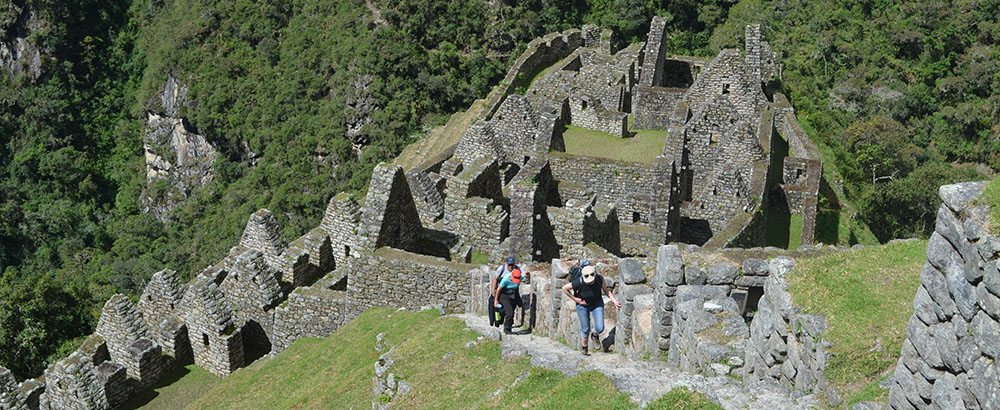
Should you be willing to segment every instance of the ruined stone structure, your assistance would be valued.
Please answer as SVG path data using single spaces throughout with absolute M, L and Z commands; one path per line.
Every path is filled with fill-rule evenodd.
M 600 257 L 624 304 L 619 311 L 609 306 L 607 329 L 617 328 L 616 350 L 635 355 L 662 355 L 674 342 L 702 346 L 696 318 L 716 304 L 734 318 L 762 300 L 778 312 L 770 323 L 738 329 L 740 344 L 724 347 L 727 357 L 747 358 L 743 373 L 784 381 L 804 390 L 816 389 L 818 382 L 799 383 L 802 363 L 821 373 L 811 355 L 823 345 L 789 329 L 797 319 L 784 315 L 783 305 L 763 300 L 770 278 L 778 268 L 756 259 L 704 266 L 668 242 L 693 241 L 709 251 L 723 247 L 760 245 L 771 196 L 784 198 L 784 210 L 814 216 L 820 163 L 780 92 L 765 93 L 764 84 L 779 71 L 774 54 L 755 27 L 748 28 L 746 53 L 727 49 L 711 60 L 665 56 L 662 18 L 653 21 L 648 43 L 619 47 L 612 32 L 591 26 L 549 35 L 531 42 L 490 100 L 482 118 L 470 127 L 450 155 L 412 169 L 382 163 L 375 168 L 364 199 L 341 193 L 331 198 L 319 227 L 287 243 L 276 218 L 265 208 L 250 215 L 243 235 L 227 256 L 182 284 L 175 272 L 167 269 L 153 274 L 137 304 L 118 294 L 106 303 L 97 330 L 76 352 L 47 369 L 45 379 L 14 384 L 0 373 L 0 403 L 15 408 L 112 408 L 177 366 L 193 363 L 222 378 L 265 354 L 275 355 L 291 347 L 296 338 L 328 336 L 365 309 L 376 306 L 415 308 L 434 305 L 446 312 L 483 312 L 491 270 L 467 262 L 486 255 L 492 263 L 513 254 L 525 265 L 568 255 Z M 667 131 L 663 150 L 648 164 L 566 155 L 562 131 L 570 125 L 629 139 L 638 126 Z M 551 272 L 537 273 L 526 285 L 537 332 L 575 339 L 576 313 L 558 288 L 567 281 L 568 269 L 554 262 Z M 163 102 L 164 114 L 175 116 L 183 102 L 183 86 L 171 83 Z M 795 157 L 786 159 L 782 170 L 771 168 L 777 143 L 784 140 Z M 681 362 L 703 367 L 705 354 L 722 351 L 708 344 Z M 808 345 L 799 356 L 775 348 L 780 346 Z
M 889 409 L 957 408 L 982 409 L 1000 408 L 1000 371 L 996 363 L 1000 355 L 1000 275 L 997 262 L 1000 251 L 1000 240 L 988 231 L 990 207 L 973 202 L 982 193 L 986 181 L 942 186 L 939 191 L 943 203 L 938 210 L 935 228 L 927 247 L 927 257 L 913 303 L 914 312 L 908 323 L 907 333 L 895 371 L 891 377 Z

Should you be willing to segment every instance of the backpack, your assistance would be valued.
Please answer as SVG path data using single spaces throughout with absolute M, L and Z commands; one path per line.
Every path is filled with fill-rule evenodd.
M 578 296 L 579 291 L 579 287 L 583 284 L 582 277 L 582 268 L 577 265 L 571 268 L 569 274 L 569 280 L 572 285 L 574 296 Z

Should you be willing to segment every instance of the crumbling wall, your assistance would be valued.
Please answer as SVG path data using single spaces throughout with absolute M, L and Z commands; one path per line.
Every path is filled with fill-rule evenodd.
M 264 253 L 252 249 L 239 254 L 232 269 L 222 282 L 220 288 L 225 297 L 228 306 L 232 308 L 233 323 L 235 327 L 242 329 L 242 338 L 245 343 L 263 351 L 269 351 L 272 344 L 271 340 L 273 333 L 273 307 L 284 298 L 275 273 L 266 263 Z
M 16 380 L 8 369 L 0 366 L 0 408 L 14 410 L 26 410 L 28 409 L 26 400 L 18 386 Z
M 615 161 L 607 159 L 566 155 L 549 159 L 553 176 L 556 180 L 566 181 L 585 186 L 598 194 L 602 201 L 610 203 L 617 203 L 619 220 L 623 224 L 633 224 L 634 212 L 639 214 L 639 222 L 648 224 L 651 207 L 652 193 L 657 192 L 655 168 L 649 164 Z
M 782 170 L 782 182 L 777 191 L 782 196 L 774 200 L 773 208 L 783 211 L 804 216 L 801 240 L 802 244 L 810 244 L 814 241 L 817 207 L 822 174 L 822 161 L 818 150 L 795 118 L 794 111 L 783 94 L 774 94 L 775 104 L 774 125 L 779 134 L 788 142 L 790 156 L 784 159 Z
M 334 267 L 346 266 L 351 250 L 357 248 L 357 236 L 361 213 L 360 207 L 353 197 L 347 193 L 339 193 L 330 199 L 321 224 L 320 229 L 330 236 L 334 261 Z
M 1000 358 L 1000 274 L 997 268 L 1000 240 L 990 232 L 990 205 L 978 205 L 976 201 L 987 182 L 974 182 L 942 186 L 938 191 L 943 202 L 938 210 L 935 228 L 927 247 L 927 257 L 913 303 L 914 312 L 909 321 L 900 357 L 891 380 L 889 409 L 955 408 L 984 409 L 1000 408 L 1000 370 L 995 362 Z
M 125 365 L 130 376 L 138 379 L 141 374 L 140 369 L 133 361 L 133 354 L 130 350 L 131 345 L 137 340 L 148 336 L 149 331 L 142 319 L 141 315 L 126 295 L 116 294 L 105 303 L 95 333 L 107 342 L 107 348 L 110 354 L 110 360 Z
M 644 50 L 644 54 L 642 67 L 639 78 L 640 78 L 639 85 L 650 87 L 661 85 L 663 74 L 662 68 L 666 57 L 666 38 L 667 34 L 666 30 L 667 18 L 665 17 L 655 16 L 651 21 L 650 28 Z
M 418 204 L 417 208 L 421 221 L 423 225 L 430 225 L 442 217 L 444 213 L 444 194 L 437 189 L 437 185 L 427 173 L 418 169 L 414 169 L 406 172 L 407 181 L 414 196 L 414 202 Z
M 380 163 L 373 171 L 358 230 L 358 248 L 369 253 L 380 247 L 386 246 L 406 250 L 411 250 L 417 247 L 415 242 L 422 227 L 404 172 L 399 166 Z
M 261 209 L 250 216 L 240 241 L 239 245 L 247 249 L 255 249 L 263 252 L 266 263 L 274 269 L 280 270 L 280 256 L 286 246 L 281 239 L 281 230 L 275 218 L 268 209 Z
M 512 180 L 509 186 L 510 196 L 510 207 L 509 252 L 524 261 L 533 260 L 543 260 L 557 254 L 558 250 L 552 224 L 546 211 L 547 197 L 552 179 L 549 163 L 546 159 L 536 157 L 529 160 Z
M 570 98 L 571 124 L 577 126 L 588 129 L 603 132 L 617 137 L 623 138 L 629 135 L 627 121 L 628 114 L 614 110 L 604 106 L 601 102 L 584 95 Z
M 668 356 L 668 366 L 692 373 L 703 373 L 721 376 L 728 375 L 735 367 L 738 371 L 743 365 L 743 348 L 749 332 L 736 301 L 728 297 L 705 300 L 702 296 L 695 296 L 688 300 L 680 301 L 674 306 L 673 325 Z
M 506 237 L 504 228 L 508 221 L 508 212 L 504 210 L 501 202 L 503 198 L 503 188 L 499 165 L 496 160 L 491 160 L 479 157 L 475 162 L 466 165 L 461 173 L 448 179 L 445 201 L 445 215 L 442 226 L 448 231 L 459 235 L 465 242 L 480 252 L 489 252 Z
M 105 395 L 100 381 L 95 373 L 95 368 L 92 362 L 79 352 L 74 352 L 69 356 L 54 363 L 45 371 L 46 390 L 41 397 L 41 408 L 80 410 L 105 409 L 112 407 Z
M 531 41 L 524 52 L 516 59 L 498 89 L 493 91 L 487 104 L 491 107 L 488 111 L 485 119 L 489 119 L 498 109 L 502 101 L 508 96 L 513 93 L 515 89 L 540 70 L 555 63 L 568 56 L 584 43 L 579 29 L 571 29 L 558 33 L 551 33 Z
M 794 306 L 791 295 L 786 290 L 789 285 L 785 278 L 795 262 L 789 257 L 778 257 L 769 261 L 769 274 L 764 285 L 764 293 L 757 306 L 758 310 L 750 324 L 750 335 L 745 352 L 745 384 L 761 380 L 774 380 L 804 393 L 826 393 L 831 405 L 835 405 L 837 400 L 824 374 L 832 344 L 822 338 L 827 327 L 824 316 L 800 313 L 801 308 Z
M 358 312 L 378 306 L 405 307 L 411 309 L 417 309 L 423 306 L 441 304 L 446 311 L 459 312 L 464 310 L 468 294 L 469 278 L 468 273 L 475 266 L 462 263 L 449 262 L 439 258 L 411 253 L 389 248 L 383 248 L 370 255 L 364 255 L 351 261 L 347 290 L 350 310 Z

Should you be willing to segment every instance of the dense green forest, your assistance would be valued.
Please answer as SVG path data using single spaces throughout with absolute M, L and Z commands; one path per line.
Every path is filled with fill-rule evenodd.
M 880 240 L 928 234 L 933 225 L 937 186 L 1000 168 L 1000 75 L 997 71 L 1000 1 L 904 2 L 763 1 L 539 0 L 494 3 L 480 0 L 325 1 L 315 0 L 134 0 L 130 2 L 6 0 L 6 13 L 26 6 L 48 23 L 30 38 L 49 49 L 42 78 L 0 75 L 0 263 L 0 363 L 21 378 L 37 376 L 50 360 L 74 349 L 95 324 L 102 302 L 115 292 L 137 294 L 152 273 L 168 266 L 187 278 L 221 257 L 235 244 L 249 214 L 264 206 L 273 212 L 290 240 L 319 223 L 327 199 L 338 191 L 363 192 L 372 168 L 494 87 L 529 39 L 546 33 L 593 22 L 616 30 L 624 40 L 642 41 L 652 15 L 668 16 L 672 53 L 711 56 L 723 47 L 742 46 L 743 25 L 758 22 L 785 64 L 781 80 L 805 128 L 820 143 L 845 192 Z M 146 111 L 154 110 L 169 75 L 188 86 L 191 103 L 179 113 L 221 153 L 214 165 L 215 179 L 161 221 L 142 211 L 140 198 L 147 185 L 141 138 Z M 371 121 L 351 134 L 347 132 L 360 114 Z M 358 99 L 374 109 L 359 114 Z

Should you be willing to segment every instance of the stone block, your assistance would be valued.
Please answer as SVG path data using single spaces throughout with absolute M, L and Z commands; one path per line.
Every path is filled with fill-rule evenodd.
M 752 259 L 745 259 L 741 266 L 742 270 L 742 274 L 745 276 L 767 276 L 769 273 L 769 268 L 768 263 L 762 260 L 750 258 Z
M 959 214 L 968 206 L 971 201 L 979 196 L 989 181 L 980 181 L 978 182 L 970 182 L 947 185 L 944 185 L 939 188 L 939 195 L 945 205 L 954 213 Z
M 986 355 L 996 360 L 1000 359 L 1000 325 L 983 312 L 979 312 L 971 322 L 971 331 L 975 341 L 980 350 Z
M 644 283 L 646 280 L 645 274 L 643 273 L 641 264 L 637 260 L 630 258 L 620 259 L 618 267 L 619 273 L 625 284 L 630 285 Z
M 676 286 L 682 284 L 684 280 L 683 263 L 678 245 L 663 245 L 658 248 L 657 257 L 657 269 L 653 284 L 654 286 L 667 285 Z
M 711 266 L 708 270 L 707 275 L 707 283 L 711 285 L 732 285 L 738 273 L 736 267 L 728 263 L 720 263 Z
M 707 276 L 705 271 L 695 266 L 686 266 L 685 269 L 685 283 L 692 285 L 702 285 L 706 284 Z

